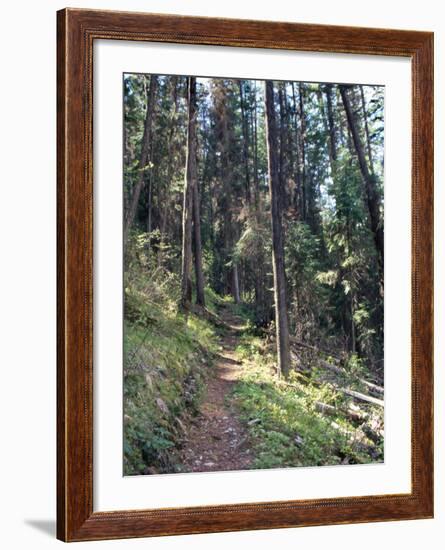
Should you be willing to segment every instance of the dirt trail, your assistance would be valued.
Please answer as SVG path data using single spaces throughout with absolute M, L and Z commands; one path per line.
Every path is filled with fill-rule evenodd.
M 224 309 L 220 315 L 226 329 L 219 339 L 222 350 L 218 355 L 207 383 L 207 392 L 200 409 L 200 413 L 195 420 L 187 436 L 187 441 L 182 451 L 182 464 L 185 472 L 201 472 L 248 469 L 253 459 L 248 444 L 247 432 L 238 419 L 237 414 L 227 397 L 232 387 L 238 380 L 242 366 L 236 359 L 235 352 L 243 328 L 241 320 L 233 315 L 228 309 Z

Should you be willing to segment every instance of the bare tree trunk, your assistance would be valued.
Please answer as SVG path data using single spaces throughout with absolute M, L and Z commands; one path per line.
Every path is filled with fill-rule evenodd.
M 380 201 L 377 193 L 375 177 L 370 173 L 367 165 L 362 142 L 360 138 L 354 114 L 348 94 L 348 86 L 340 86 L 340 91 L 353 141 L 365 187 L 367 203 L 370 219 L 371 230 L 373 234 L 378 256 L 380 273 L 381 284 L 383 288 L 384 258 L 384 239 L 383 228 L 380 217 Z
M 357 348 L 356 343 L 356 330 L 354 318 L 355 310 L 355 300 L 352 292 L 351 291 L 350 301 L 350 305 L 351 325 L 351 349 L 352 353 L 356 353 Z
M 282 212 L 285 207 L 286 201 L 285 199 L 286 195 L 286 179 L 288 163 L 287 136 L 286 104 L 284 83 L 280 82 L 278 86 L 278 98 L 280 122 L 279 127 L 280 144 L 279 151 L 279 169 L 280 191 L 279 196 L 282 203 L 280 204 Z
M 187 160 L 188 166 L 188 175 L 192 189 L 193 226 L 194 246 L 194 258 L 196 282 L 196 303 L 202 306 L 205 306 L 204 285 L 204 279 L 202 265 L 202 249 L 201 232 L 200 209 L 200 198 L 198 184 L 197 161 L 197 117 L 196 94 L 196 79 L 190 76 L 189 83 L 189 96 L 188 94 L 189 110 L 188 145 L 188 156 Z
M 363 87 L 364 86 L 360 85 L 360 90 L 362 109 L 366 139 L 368 156 L 370 169 L 372 175 L 374 175 L 374 168 L 372 151 L 369 132 L 368 119 L 366 104 Z
M 239 275 L 238 266 L 235 262 L 233 265 L 232 272 L 232 292 L 234 300 L 237 304 L 241 302 L 240 293 Z
M 316 93 L 318 104 L 320 111 L 323 125 L 326 135 L 329 135 L 328 126 L 326 112 L 325 107 L 324 100 L 320 84 L 318 84 L 316 89 Z
M 147 212 L 147 232 L 150 234 L 152 230 L 152 198 L 153 194 L 152 183 L 152 172 L 150 169 L 150 173 L 148 179 L 148 191 Z
M 232 198 L 233 196 L 233 170 L 230 149 L 231 138 L 229 125 L 231 113 L 228 98 L 229 100 L 228 90 L 222 81 L 214 86 L 214 102 L 217 121 L 216 125 L 217 145 L 221 159 L 220 170 L 220 176 L 224 193 L 222 195 L 219 205 L 223 212 L 223 232 L 225 264 L 230 267 L 225 274 L 226 291 L 231 293 L 235 302 L 239 301 L 239 291 L 236 295 L 236 286 L 239 290 L 239 279 L 238 269 L 234 255 L 234 245 L 236 234 L 236 224 L 232 214 L 233 206 Z
M 245 175 L 245 188 L 246 198 L 247 204 L 250 204 L 251 200 L 250 177 L 249 164 L 249 157 L 248 153 L 249 147 L 249 141 L 248 124 L 245 109 L 243 87 L 242 81 L 238 80 L 239 89 L 240 95 L 241 117 L 242 121 L 243 143 L 243 155 Z
M 258 166 L 258 158 L 257 119 L 257 86 L 255 80 L 254 85 L 254 102 L 253 125 L 253 132 L 254 154 L 254 192 L 255 208 L 257 219 L 258 221 L 259 203 L 259 189 Z
M 126 218 L 124 229 L 124 246 L 128 237 L 128 233 L 134 221 L 141 192 L 145 177 L 145 173 L 149 159 L 150 150 L 152 138 L 152 129 L 155 97 L 157 86 L 157 76 L 150 76 L 150 84 L 147 99 L 147 106 L 141 152 L 139 167 L 139 174 L 131 200 Z
M 259 227 L 261 222 L 260 210 L 261 206 L 260 201 L 260 195 L 258 171 L 258 124 L 257 88 L 257 84 L 254 80 L 253 87 L 253 108 L 251 124 L 252 128 L 253 144 L 253 175 L 254 187 L 253 191 L 254 197 L 254 214 L 256 227 Z M 267 313 L 268 308 L 265 293 L 265 280 L 263 263 L 260 261 L 253 266 L 254 278 L 255 306 L 255 313 L 258 324 L 262 326 L 266 323 Z M 257 257 L 261 258 L 261 253 L 259 250 Z
M 196 178 L 195 135 L 195 104 L 194 100 L 195 88 L 195 79 L 189 76 L 188 83 L 188 118 L 187 145 L 186 164 L 184 188 L 183 201 L 183 217 L 182 226 L 183 230 L 182 243 L 181 291 L 181 305 L 184 310 L 189 310 L 191 301 L 191 282 L 190 277 L 192 253 L 192 224 L 193 192 L 194 182 Z
M 303 87 L 301 83 L 299 83 L 299 103 L 300 125 L 300 137 L 301 159 L 301 170 L 300 168 L 301 178 L 302 207 L 301 212 L 302 218 L 305 222 L 307 219 L 307 196 L 306 151 L 306 121 L 304 108 Z
M 326 137 L 328 154 L 330 163 L 331 173 L 334 178 L 335 167 L 334 169 L 334 154 L 335 156 L 334 148 L 335 148 L 332 135 L 331 134 L 329 118 L 329 113 L 325 112 L 329 110 L 329 104 L 326 108 L 321 86 L 320 84 L 317 89 L 317 96 L 322 119 L 323 125 L 325 132 Z
M 329 130 L 330 142 L 330 155 L 332 166 L 334 169 L 337 158 L 336 136 L 334 120 L 332 98 L 332 85 L 328 83 L 325 87 L 325 91 L 327 100 L 327 114 Z M 332 172 L 335 173 L 335 168 Z
M 148 189 L 147 212 L 147 232 L 148 236 L 146 246 L 148 254 L 150 254 L 151 244 L 152 219 L 152 210 L 153 188 L 152 182 L 153 178 L 152 170 L 151 168 L 149 173 L 147 185 L 148 185 Z M 152 156 L 150 154 L 150 163 L 151 161 Z
M 277 135 L 275 113 L 273 81 L 266 81 L 265 88 L 266 126 L 268 161 L 270 202 L 271 202 L 272 234 L 273 262 L 276 321 L 278 366 L 281 373 L 287 378 L 290 371 L 290 349 L 286 290 L 286 283 L 284 257 L 284 244 L 282 222 L 282 216 L 280 195 L 280 185 L 278 169 L 277 146 Z
M 173 175 L 175 171 L 174 169 L 177 163 L 175 153 L 175 139 L 177 128 L 177 122 L 176 118 L 178 109 L 178 95 L 177 91 L 178 81 L 178 76 L 173 76 L 171 82 L 171 88 L 170 92 L 171 102 L 173 106 L 169 119 L 168 156 L 169 160 L 167 170 L 167 186 L 171 185 Z M 171 203 L 169 200 L 169 189 L 167 188 L 164 192 L 161 200 L 159 216 L 160 216 L 159 224 L 160 236 L 160 240 L 158 254 L 158 266 L 162 266 L 164 255 L 164 251 L 166 235 L 168 224 L 169 212 L 171 208 Z
M 294 203 L 294 207 L 297 219 L 302 220 L 304 219 L 304 215 L 303 211 L 304 205 L 303 180 L 301 170 L 301 153 L 300 149 L 301 139 L 300 131 L 298 125 L 298 113 L 299 109 L 297 105 L 297 101 L 295 87 L 295 83 L 292 81 L 292 92 L 294 117 L 294 128 L 296 157 L 295 172 L 295 182 Z
M 196 286 L 196 302 L 198 305 L 205 306 L 204 279 L 202 264 L 202 250 L 201 233 L 200 210 L 200 197 L 197 180 L 195 180 L 193 187 L 193 215 L 194 237 L 194 256 L 195 264 Z

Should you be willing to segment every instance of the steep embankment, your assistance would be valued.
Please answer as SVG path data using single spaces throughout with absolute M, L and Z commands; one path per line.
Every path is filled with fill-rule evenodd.
M 124 333 L 125 358 L 124 371 L 124 471 L 126 475 L 170 473 L 177 471 L 179 462 L 178 450 L 187 436 L 191 418 L 197 414 L 206 379 L 218 348 L 214 326 L 206 319 L 192 313 L 187 318 L 165 308 L 154 307 L 152 303 L 148 309 L 149 315 L 145 314 L 143 308 L 137 303 L 137 315 L 127 315 Z

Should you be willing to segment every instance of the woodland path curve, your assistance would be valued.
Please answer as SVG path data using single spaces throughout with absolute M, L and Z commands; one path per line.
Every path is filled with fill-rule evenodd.
M 239 379 L 242 368 L 242 364 L 237 360 L 235 351 L 240 339 L 243 328 L 243 321 L 232 313 L 228 308 L 224 308 L 220 315 L 224 327 L 220 340 L 221 350 L 217 356 L 206 384 L 206 392 L 198 415 L 193 422 L 182 451 L 182 469 L 186 472 L 198 472 L 221 471 L 249 469 L 253 459 L 246 428 L 240 422 L 234 404 L 229 395 L 234 385 Z

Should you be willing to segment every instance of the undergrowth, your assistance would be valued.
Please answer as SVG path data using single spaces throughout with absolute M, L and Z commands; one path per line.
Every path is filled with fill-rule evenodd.
M 363 392 L 363 366 L 356 356 L 351 356 L 341 370 L 342 376 L 334 372 L 335 384 L 331 383 L 324 370 L 307 360 L 309 356 L 301 356 L 297 370 L 292 371 L 288 379 L 282 379 L 276 369 L 275 345 L 270 332 L 255 328 L 253 310 L 246 305 L 236 304 L 228 297 L 221 297 L 208 287 L 205 291 L 206 310 L 193 306 L 187 316 L 178 309 L 180 286 L 177 275 L 157 265 L 151 265 L 146 256 L 146 243 L 141 241 L 125 272 L 124 351 L 124 475 L 168 473 L 181 471 L 180 450 L 192 418 L 198 412 L 207 377 L 219 347 L 218 341 L 227 329 L 219 316 L 222 309 L 229 308 L 245 321 L 236 354 L 241 364 L 240 374 L 230 397 L 238 409 L 241 421 L 246 425 L 253 458 L 252 469 L 365 463 L 383 461 L 383 437 L 374 437 L 383 427 L 383 409 L 361 404 L 358 408 L 348 396 L 338 390 L 338 384 Z M 351 417 L 351 411 L 358 411 L 359 418 L 366 417 L 366 423 Z M 147 269 L 141 270 L 141 260 Z
M 365 463 L 383 461 L 383 441 L 376 444 L 367 438 L 360 426 L 348 419 L 342 411 L 352 404 L 345 397 L 327 384 L 317 384 L 310 375 L 293 372 L 287 380 L 281 379 L 276 372 L 275 357 L 265 340 L 248 333 L 243 337 L 236 351 L 238 357 L 244 364 L 240 379 L 233 392 L 233 397 L 240 412 L 241 418 L 248 428 L 255 458 L 252 468 L 271 468 Z M 327 416 L 318 409 L 320 402 L 334 407 L 334 414 Z
M 124 475 L 153 474 L 177 471 L 178 449 L 185 434 L 190 417 L 196 414 L 207 374 L 217 348 L 214 325 L 208 320 L 193 313 L 185 316 L 178 311 L 179 282 L 175 276 L 161 269 L 153 270 L 149 278 L 132 276 L 137 271 L 129 269 L 125 287 L 124 360 Z M 207 291 L 208 302 L 211 308 L 216 308 L 211 292 Z

